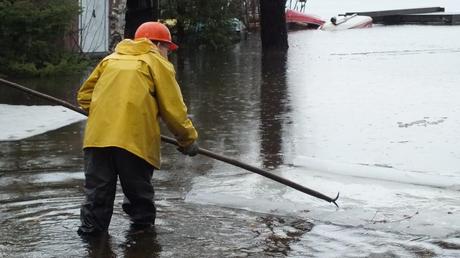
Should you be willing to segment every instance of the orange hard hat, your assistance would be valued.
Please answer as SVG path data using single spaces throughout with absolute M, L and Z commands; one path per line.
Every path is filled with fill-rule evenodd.
M 153 41 L 157 41 L 167 43 L 169 48 L 169 50 L 173 51 L 177 49 L 179 47 L 174 43 L 173 43 L 169 29 L 163 24 L 159 22 L 145 22 L 138 27 L 135 33 L 135 39 L 142 38 L 147 38 Z

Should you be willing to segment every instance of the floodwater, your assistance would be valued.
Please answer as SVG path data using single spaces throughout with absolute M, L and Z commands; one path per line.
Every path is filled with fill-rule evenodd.
M 340 191 L 339 208 L 242 169 L 201 156 L 192 158 L 183 156 L 167 143 L 162 146 L 163 167 L 153 174 L 158 212 L 157 224 L 154 231 L 141 233 L 130 230 L 128 218 L 121 209 L 122 193 L 118 190 L 109 236 L 90 240 L 80 238 L 76 233 L 79 222 L 79 206 L 83 199 L 82 142 L 84 121 L 21 140 L 0 141 L 0 257 L 329 257 L 460 257 L 460 251 L 460 135 L 460 88 L 460 26 L 375 26 L 374 28 L 334 32 L 302 31 L 289 33 L 290 50 L 286 53 L 261 55 L 258 35 L 253 35 L 224 54 L 198 50 L 173 57 L 185 100 L 200 135 L 200 147 L 267 170 L 333 197 Z M 82 79 L 74 78 L 21 82 L 31 87 L 71 101 Z M 0 104 L 46 104 L 9 89 L 1 88 Z M 21 125 L 1 125 L 2 128 L 17 126 L 19 132 Z

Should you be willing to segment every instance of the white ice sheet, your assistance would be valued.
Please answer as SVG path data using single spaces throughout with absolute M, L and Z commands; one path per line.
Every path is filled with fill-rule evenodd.
M 14 105 L 0 104 L 0 141 L 4 141 L 19 140 L 47 132 L 85 119 L 87 117 L 61 106 L 34 106 Z

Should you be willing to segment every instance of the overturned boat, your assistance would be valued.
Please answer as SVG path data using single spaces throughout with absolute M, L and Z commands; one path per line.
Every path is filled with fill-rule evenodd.
M 344 15 L 339 18 L 335 17 L 332 17 L 329 22 L 327 22 L 321 18 L 315 15 L 301 12 L 295 10 L 287 9 L 286 12 L 286 22 L 289 30 L 321 29 L 322 30 L 331 31 L 351 29 L 360 28 L 365 28 L 372 27 L 373 22 L 372 17 L 369 16 L 353 14 L 349 15 Z
M 315 15 L 305 13 L 294 10 L 288 9 L 286 11 L 286 22 L 289 30 L 315 29 L 319 29 L 318 28 L 325 23 L 325 21 L 319 17 Z
M 333 31 L 350 29 L 363 28 L 367 28 L 372 27 L 373 21 L 372 17 L 368 16 L 353 14 L 349 15 L 346 15 L 339 18 L 335 17 L 332 17 L 329 22 L 324 23 L 320 27 L 321 30 L 329 31 Z

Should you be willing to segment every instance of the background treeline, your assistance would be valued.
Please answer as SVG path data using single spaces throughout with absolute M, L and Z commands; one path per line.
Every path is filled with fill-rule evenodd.
M 65 46 L 72 28 L 75 30 L 79 12 L 78 1 L 68 0 L 1 0 L 0 5 L 0 73 L 16 76 L 39 76 L 63 73 L 69 73 L 80 70 L 87 65 L 79 56 L 78 53 L 72 53 Z
M 78 43 L 78 16 L 81 11 L 77 0 L 0 0 L 0 75 L 20 76 L 42 76 L 80 72 L 91 63 L 78 51 L 71 51 Z M 157 0 L 156 2 L 161 10 L 151 17 L 168 21 L 175 40 L 185 48 L 201 46 L 208 46 L 214 49 L 226 48 L 240 36 L 235 29 L 240 25 L 235 18 L 241 17 L 243 0 Z
M 175 18 L 177 22 L 172 28 L 172 31 L 179 43 L 185 43 L 189 46 L 193 47 L 200 46 L 208 46 L 214 49 L 220 49 L 228 47 L 233 42 L 239 39 L 240 36 L 237 30 L 240 25 L 241 18 L 243 13 L 243 1 L 239 0 L 190 0 L 186 1 L 182 0 L 162 0 L 160 3 L 161 8 L 160 13 L 160 18 Z

